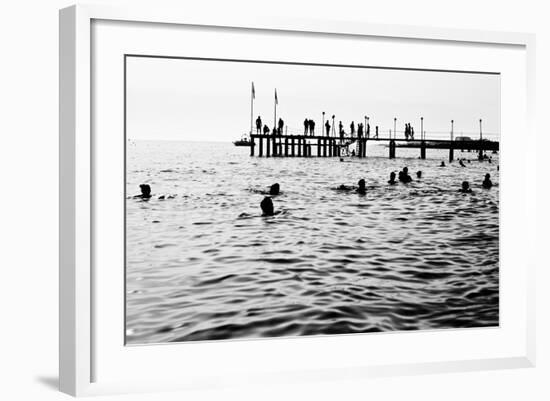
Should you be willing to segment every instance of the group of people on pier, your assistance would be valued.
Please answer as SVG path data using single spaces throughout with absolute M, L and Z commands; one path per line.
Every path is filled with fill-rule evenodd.
M 279 136 L 283 135 L 283 129 L 285 128 L 285 124 L 283 120 L 279 118 L 277 126 L 272 129 L 262 123 L 261 115 L 256 118 L 256 133 L 266 135 Z M 365 138 L 369 140 L 371 131 L 369 123 L 366 123 L 366 128 L 363 123 L 358 123 L 356 128 L 355 122 L 353 120 L 350 125 L 350 129 L 349 138 L 355 138 L 357 133 L 357 139 Z M 315 136 L 315 120 L 307 118 L 303 121 L 304 131 L 304 136 Z M 334 136 L 334 128 L 331 124 L 328 118 L 324 124 L 325 134 L 326 137 Z M 338 129 L 339 136 L 342 142 L 347 137 L 343 122 L 339 120 Z M 372 138 L 378 139 L 379 127 L 375 126 L 375 134 Z M 414 133 L 411 126 L 412 136 Z
M 414 129 L 409 122 L 406 125 L 405 123 L 405 128 L 404 133 L 406 141 L 407 140 L 414 140 Z
M 283 118 L 279 118 L 278 122 L 276 127 L 273 127 L 272 131 L 267 125 L 268 124 L 264 124 L 262 129 L 262 123 L 261 116 L 258 116 L 256 120 L 256 133 L 259 134 L 277 136 L 282 136 L 285 125 Z M 315 123 L 311 120 L 313 124 L 313 129 Z
M 315 134 L 315 121 L 311 119 L 306 118 L 304 121 L 304 134 L 306 137 L 309 133 L 310 136 L 314 136 Z

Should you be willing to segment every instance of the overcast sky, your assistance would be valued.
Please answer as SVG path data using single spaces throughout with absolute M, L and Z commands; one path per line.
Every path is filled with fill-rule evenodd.
M 424 117 L 426 136 L 430 139 L 430 131 L 450 131 L 450 119 L 455 119 L 455 135 L 479 135 L 479 119 L 483 118 L 483 130 L 488 137 L 500 133 L 500 77 L 497 75 L 319 66 L 308 66 L 216 61 L 142 58 L 128 57 L 127 62 L 127 135 L 129 139 L 231 141 L 239 138 L 250 130 L 251 82 L 255 84 L 254 121 L 259 114 L 264 122 L 273 127 L 275 87 L 278 95 L 277 117 L 282 117 L 291 131 L 303 132 L 303 121 L 306 117 L 316 120 L 316 129 L 321 128 L 322 110 L 329 116 L 335 113 L 337 124 L 341 119 L 347 132 L 352 119 L 357 124 L 366 115 L 370 117 L 371 130 L 378 124 L 382 133 L 393 127 L 393 117 L 398 119 L 398 131 L 403 129 L 405 122 L 412 122 L 416 133 L 420 132 L 420 116 Z

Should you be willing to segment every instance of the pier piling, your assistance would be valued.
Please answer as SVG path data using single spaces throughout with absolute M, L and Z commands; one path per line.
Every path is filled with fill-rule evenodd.
M 420 159 L 426 159 L 426 149 L 449 149 L 449 162 L 454 161 L 454 151 L 462 149 L 478 153 L 479 160 L 483 160 L 484 154 L 489 151 L 498 152 L 500 142 L 483 139 L 455 141 L 453 135 L 450 139 L 444 140 L 436 139 L 432 140 L 422 139 L 415 140 L 398 138 L 392 136 L 381 138 L 350 138 L 346 138 L 347 143 L 336 137 L 319 136 L 313 135 L 309 136 L 288 134 L 279 136 L 256 134 L 251 134 L 250 139 L 250 156 L 269 157 L 311 157 L 314 152 L 316 157 L 342 157 L 343 152 L 342 148 L 354 149 L 353 154 L 360 158 L 367 158 L 367 148 L 369 141 L 388 144 L 389 154 L 390 159 L 396 158 L 396 147 L 420 148 Z M 316 147 L 316 152 L 311 148 Z
M 395 157 L 395 149 L 396 147 L 395 140 L 391 139 L 389 143 L 389 157 L 390 159 L 394 159 Z

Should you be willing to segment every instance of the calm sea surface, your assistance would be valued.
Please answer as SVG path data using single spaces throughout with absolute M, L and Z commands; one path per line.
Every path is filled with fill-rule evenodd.
M 132 344 L 221 339 L 492 326 L 499 325 L 499 190 L 498 155 L 492 155 L 493 164 L 477 162 L 475 153 L 455 152 L 455 156 L 473 159 L 462 168 L 456 161 L 444 168 L 438 167 L 441 160 L 447 161 L 448 151 L 427 149 L 427 160 L 418 160 L 420 149 L 397 149 L 397 159 L 389 160 L 384 145 L 369 145 L 367 159 L 339 162 L 337 158 L 250 158 L 249 148 L 220 143 L 129 141 L 127 147 L 127 299 L 127 343 Z M 281 194 L 272 198 L 276 209 L 283 212 L 273 217 L 262 217 L 259 205 L 270 185 L 277 182 L 281 185 Z M 389 186 L 387 182 L 390 172 L 399 170 L 407 165 L 414 182 Z M 340 184 L 354 185 L 363 177 L 369 187 L 366 195 L 332 190 Z M 151 184 L 153 196 L 148 202 L 129 197 L 139 193 L 140 183 Z M 488 171 L 495 186 L 489 190 L 481 189 L 481 182 Z M 470 182 L 474 194 L 457 193 L 463 179 Z M 176 195 L 173 199 L 158 200 L 160 195 Z M 422 170 L 423 177 L 417 181 L 415 171 Z

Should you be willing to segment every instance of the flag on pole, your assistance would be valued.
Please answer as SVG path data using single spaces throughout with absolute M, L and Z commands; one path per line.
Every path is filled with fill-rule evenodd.
M 279 105 L 278 104 L 277 90 L 275 88 L 275 104 Z
M 252 98 L 255 99 L 255 89 L 253 81 L 252 84 Z

